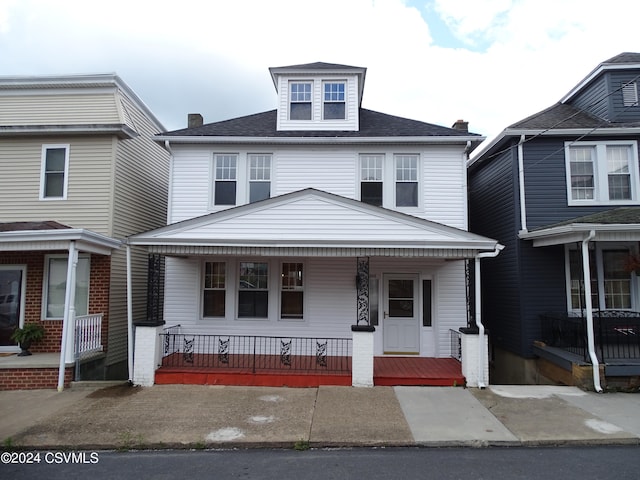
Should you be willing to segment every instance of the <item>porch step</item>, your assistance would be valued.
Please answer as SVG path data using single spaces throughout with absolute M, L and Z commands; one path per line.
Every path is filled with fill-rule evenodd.
M 460 362 L 452 358 L 404 357 L 374 357 L 374 385 L 387 386 L 465 386 L 465 378 L 462 374 Z

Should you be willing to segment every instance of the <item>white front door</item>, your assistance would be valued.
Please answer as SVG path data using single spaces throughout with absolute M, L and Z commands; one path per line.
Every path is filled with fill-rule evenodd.
M 418 288 L 419 280 L 417 275 L 403 274 L 384 275 L 383 345 L 385 354 L 419 354 L 420 350 L 419 301 L 419 292 Z

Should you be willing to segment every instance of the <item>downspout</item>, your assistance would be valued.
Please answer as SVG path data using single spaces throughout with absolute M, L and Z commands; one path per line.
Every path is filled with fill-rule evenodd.
M 480 253 L 475 256 L 475 321 L 478 328 L 478 384 L 478 388 L 485 388 L 486 386 L 484 380 L 484 367 L 485 363 L 484 350 L 484 342 L 485 328 L 481 319 L 481 307 L 480 260 L 483 258 L 492 258 L 497 256 L 505 247 L 498 243 L 495 247 L 494 251 Z
M 523 148 L 523 144 L 525 140 L 525 136 L 524 134 L 520 136 L 520 140 L 517 146 L 518 166 L 518 178 L 520 210 L 521 224 L 521 232 L 527 232 L 526 208 L 525 197 L 524 171 Z
M 69 348 L 74 349 L 75 325 L 75 301 L 76 271 L 78 258 L 75 241 L 70 241 L 68 251 L 68 259 L 66 283 L 65 294 L 65 302 L 63 318 L 63 324 L 60 353 L 59 370 L 57 389 L 60 393 L 64 388 L 64 382 L 66 363 L 66 359 Z
M 134 357 L 133 353 L 134 343 L 133 330 L 132 297 L 132 288 L 131 265 L 131 247 L 127 242 L 126 247 L 126 273 L 127 295 L 127 316 L 128 338 L 128 380 L 131 385 L 133 382 L 133 361 Z
M 587 332 L 587 338 L 588 350 L 592 365 L 594 389 L 601 394 L 603 390 L 600 384 L 599 363 L 595 350 L 593 318 L 593 308 L 591 294 L 591 280 L 588 244 L 595 236 L 595 231 L 591 230 L 586 238 L 582 242 L 582 247 L 583 277 L 585 301 L 585 308 Z

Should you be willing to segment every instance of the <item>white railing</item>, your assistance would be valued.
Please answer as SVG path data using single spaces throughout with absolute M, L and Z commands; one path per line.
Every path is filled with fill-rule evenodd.
M 102 339 L 102 321 L 103 313 L 89 315 L 79 316 L 75 318 L 75 357 L 77 361 L 83 357 L 103 350 Z

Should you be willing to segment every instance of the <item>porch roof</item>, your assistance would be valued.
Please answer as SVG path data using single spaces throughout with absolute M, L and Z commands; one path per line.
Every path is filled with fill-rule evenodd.
M 594 235 L 592 241 L 640 241 L 640 207 L 621 207 L 592 214 L 572 219 L 527 232 L 523 232 L 519 235 L 521 239 L 532 240 L 534 247 L 556 245 L 580 242 L 587 238 L 593 231 Z
M 328 256 L 337 257 L 372 256 L 461 258 L 470 258 L 482 251 L 492 251 L 499 245 L 497 241 L 456 228 L 367 204 L 351 199 L 310 188 L 258 202 L 233 208 L 177 223 L 158 229 L 129 237 L 128 242 L 133 245 L 146 245 L 152 253 L 183 255 L 248 255 L 271 256 Z
M 46 250 L 67 250 L 71 241 L 76 241 L 76 248 L 80 251 L 104 255 L 110 255 L 113 250 L 119 248 L 122 242 L 120 241 L 89 230 L 73 228 L 54 221 L 44 221 L 40 222 L 14 222 L 0 223 L 0 251 L 23 251 Z

